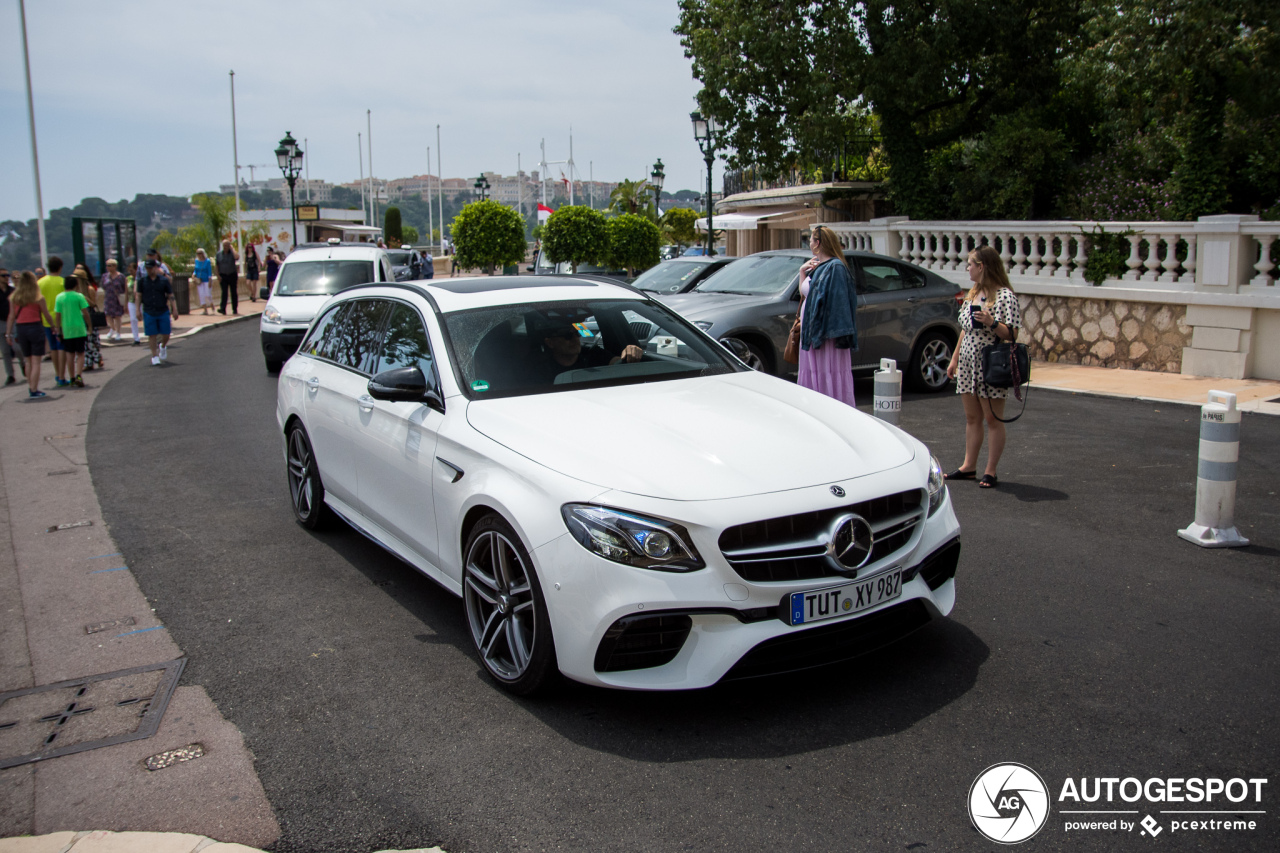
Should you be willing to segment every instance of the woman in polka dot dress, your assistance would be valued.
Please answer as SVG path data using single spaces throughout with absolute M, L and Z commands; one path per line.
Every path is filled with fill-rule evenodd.
M 984 440 L 984 420 L 988 442 L 988 452 L 986 469 L 978 484 L 980 488 L 994 488 L 998 483 L 996 470 L 1006 442 L 1005 424 L 997 419 L 1003 416 L 1008 389 L 993 388 L 982 381 L 981 349 L 998 341 L 1015 341 L 1021 323 L 1018 299 L 1010 287 L 1003 261 L 992 246 L 981 246 L 968 255 L 967 270 L 973 285 L 960 309 L 961 336 L 948 368 L 948 375 L 956 380 L 956 389 L 963 402 L 966 420 L 965 457 L 958 469 L 947 475 L 948 480 L 974 479 L 977 474 L 978 456 Z

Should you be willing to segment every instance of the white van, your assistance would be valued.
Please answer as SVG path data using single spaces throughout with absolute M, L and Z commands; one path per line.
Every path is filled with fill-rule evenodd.
M 261 315 L 260 332 L 263 352 L 268 373 L 277 373 L 288 358 L 294 353 L 319 309 L 337 292 L 357 284 L 394 281 L 390 260 L 385 250 L 369 244 L 345 244 L 300 248 L 291 253 L 282 264 L 272 293 Z

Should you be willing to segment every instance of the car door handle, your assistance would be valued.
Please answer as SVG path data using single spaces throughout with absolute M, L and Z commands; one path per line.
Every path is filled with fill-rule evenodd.
M 371 396 L 365 395 L 361 395 L 357 400 L 358 405 L 362 410 L 369 411 L 373 409 L 375 401 Z
M 914 303 L 918 301 L 918 297 L 907 297 L 906 301 L 910 303 Z
M 310 390 L 317 390 L 320 385 L 320 379 L 316 376 L 312 376 L 307 380 L 307 384 Z

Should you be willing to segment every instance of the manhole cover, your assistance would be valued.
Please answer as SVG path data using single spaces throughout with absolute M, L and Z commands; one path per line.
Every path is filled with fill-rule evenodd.
M 185 657 L 172 661 L 82 678 L 39 687 L 0 693 L 0 769 L 149 737 L 155 733 L 185 664 Z

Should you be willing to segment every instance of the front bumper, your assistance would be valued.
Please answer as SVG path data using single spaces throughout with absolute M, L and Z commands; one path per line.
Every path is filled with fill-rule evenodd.
M 566 533 L 532 552 L 551 617 L 560 671 L 574 680 L 615 688 L 657 690 L 703 688 L 726 679 L 748 678 L 817 666 L 855 657 L 892 642 L 952 610 L 955 597 L 954 575 L 959 555 L 959 526 L 947 494 L 941 506 L 917 525 L 907 543 L 865 567 L 858 577 L 872 577 L 897 566 L 904 570 L 901 594 L 897 598 L 858 613 L 805 626 L 790 626 L 784 602 L 789 594 L 847 583 L 843 577 L 827 577 L 785 582 L 749 582 L 734 570 L 716 545 L 720 529 L 681 517 L 708 567 L 685 575 L 619 566 L 589 552 Z M 759 504 L 759 508 L 723 507 L 739 519 L 784 514 L 791 507 L 811 506 L 816 495 L 800 490 L 790 494 L 726 502 L 730 504 Z M 637 506 L 633 499 L 626 508 L 669 518 L 655 506 Z M 849 493 L 878 486 L 852 482 L 845 484 Z M 881 493 L 894 489 L 885 479 Z
M 270 330 L 266 328 L 260 329 L 261 344 L 264 357 L 269 361 L 283 363 L 296 352 L 306 333 L 308 326 L 272 326 Z

